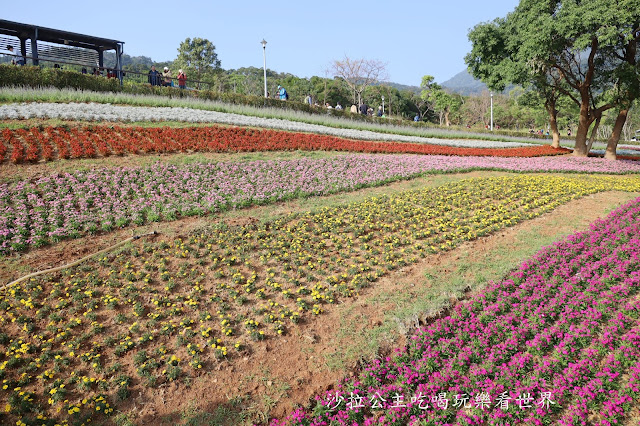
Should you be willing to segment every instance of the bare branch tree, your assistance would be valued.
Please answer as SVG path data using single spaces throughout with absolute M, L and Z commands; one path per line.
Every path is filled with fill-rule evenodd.
M 357 100 L 358 104 L 362 102 L 362 93 L 367 87 L 379 81 L 388 79 L 386 68 L 386 63 L 377 60 L 357 59 L 352 59 L 346 56 L 341 60 L 336 60 L 331 63 L 329 70 L 336 77 L 340 77 L 353 92 L 354 98 L 354 104 Z

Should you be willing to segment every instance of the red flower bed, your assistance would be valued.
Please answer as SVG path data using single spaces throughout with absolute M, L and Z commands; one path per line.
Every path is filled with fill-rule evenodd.
M 627 160 L 640 161 L 640 156 L 628 155 L 618 155 L 615 157 L 619 160 Z M 597 154 L 589 153 L 588 156 L 591 157 L 600 158 L 604 158 L 604 154 Z
M 8 151 L 5 145 L 5 144 L 9 142 L 12 136 L 12 133 L 10 129 L 3 129 L 2 132 L 2 142 L 4 143 L 0 143 L 0 162 L 4 161 Z
M 291 150 L 320 151 L 340 151 L 374 153 L 402 153 L 470 156 L 529 157 L 564 154 L 572 151 L 563 148 L 555 149 L 548 145 L 536 145 L 513 148 L 469 148 L 413 143 L 379 142 L 347 139 L 324 135 L 220 126 L 181 128 L 139 128 L 95 126 L 96 127 L 62 128 L 47 127 L 42 132 L 38 129 L 3 130 L 0 142 L 0 161 L 4 160 L 9 146 L 12 150 L 11 161 L 35 161 L 40 157 L 49 160 L 56 158 L 88 158 L 100 156 L 146 153 L 275 151 Z

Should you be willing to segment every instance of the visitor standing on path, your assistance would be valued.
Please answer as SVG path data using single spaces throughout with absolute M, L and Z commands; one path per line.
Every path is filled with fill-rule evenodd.
M 164 84 L 162 84 L 166 87 L 171 87 L 172 85 L 172 76 L 171 72 L 168 67 L 164 67 L 164 71 L 163 71 L 162 75 L 164 79 Z
M 278 86 L 277 94 L 280 100 L 288 100 L 288 94 L 285 88 L 279 85 Z
M 182 89 L 186 89 L 186 82 L 187 78 L 186 75 L 182 69 L 179 69 L 179 73 L 177 77 L 178 78 L 179 88 Z
M 151 69 L 148 74 L 148 81 L 151 86 L 159 86 L 160 84 L 160 75 L 158 71 L 156 70 L 155 66 L 152 66 Z M 94 67 L 94 75 L 96 71 Z

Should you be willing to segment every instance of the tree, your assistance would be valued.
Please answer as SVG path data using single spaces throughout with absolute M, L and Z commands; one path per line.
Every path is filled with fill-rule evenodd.
M 433 81 L 435 77 L 428 75 L 422 77 L 421 85 L 422 91 L 419 97 L 424 100 L 426 104 L 431 106 L 434 111 L 438 113 L 439 117 L 439 124 L 442 125 L 444 121 L 446 126 L 450 126 L 451 122 L 450 117 L 451 113 L 456 113 L 462 104 L 462 100 L 460 96 L 451 94 L 447 92 L 438 84 Z M 429 107 L 427 106 L 425 113 L 428 111 Z
M 378 60 L 354 59 L 345 56 L 343 60 L 335 60 L 330 64 L 329 72 L 333 75 L 341 78 L 344 82 L 353 92 L 353 102 L 361 103 L 364 90 L 369 86 L 379 81 L 387 79 L 386 64 Z
M 622 63 L 612 72 L 616 82 L 618 113 L 611 134 L 607 142 L 607 146 L 605 152 L 605 158 L 615 160 L 617 145 L 620 139 L 632 105 L 634 101 L 640 97 L 640 74 L 638 48 L 638 43 L 640 40 L 640 22 L 636 21 L 628 37 L 623 34 L 617 34 L 622 45 L 611 48 L 604 49 L 604 54 L 609 56 L 611 62 L 618 60 Z
M 419 95 L 415 97 L 414 103 L 420 115 L 420 117 L 422 120 L 431 108 L 432 110 L 432 102 L 430 98 L 433 90 L 439 87 L 434 81 L 434 77 L 430 75 L 424 75 L 421 80 L 420 88 L 422 89 Z
M 215 47 L 209 40 L 197 37 L 192 39 L 188 38 L 179 45 L 178 52 L 178 56 L 175 62 L 175 65 L 186 70 L 188 74 L 195 75 L 195 80 L 201 81 L 205 78 L 220 70 L 221 62 L 218 58 L 215 51 Z
M 614 94 L 621 81 L 615 77 L 623 61 L 604 54 L 607 50 L 621 50 L 624 43 L 637 36 L 640 11 L 638 0 L 584 0 L 580 1 L 542 0 L 522 0 L 517 8 L 505 18 L 477 26 L 470 34 L 474 48 L 466 60 L 473 74 L 486 80 L 490 86 L 498 86 L 506 82 L 521 84 L 544 92 L 551 125 L 555 121 L 557 102 L 561 96 L 566 96 L 580 107 L 574 155 L 586 156 L 588 152 L 587 140 L 589 129 L 593 123 L 592 140 L 603 113 L 621 103 L 623 98 Z
M 503 91 L 508 84 L 517 84 L 537 93 L 540 97 L 530 97 L 531 101 L 539 98 L 548 114 L 548 120 L 552 135 L 552 147 L 560 147 L 560 137 L 557 122 L 558 109 L 556 108 L 560 94 L 556 85 L 561 84 L 559 75 L 538 64 L 534 64 L 519 57 L 517 52 L 518 42 L 513 40 L 515 36 L 511 31 L 514 18 L 512 13 L 507 19 L 499 18 L 492 22 L 479 24 L 470 31 L 469 38 L 472 42 L 472 51 L 464 58 L 472 75 L 484 81 L 490 89 L 499 92 Z
M 461 107 L 461 113 L 463 122 L 470 126 L 473 126 L 481 123 L 483 128 L 487 128 L 489 125 L 487 118 L 489 116 L 490 106 L 490 97 L 488 91 L 484 91 L 480 96 L 469 96 Z
M 423 102 L 419 96 L 415 91 L 406 90 L 398 91 L 398 99 L 395 100 L 395 105 L 394 109 L 396 114 L 404 118 L 408 118 L 413 119 L 417 112 L 420 116 L 420 111 L 418 111 L 416 104 L 422 102 Z

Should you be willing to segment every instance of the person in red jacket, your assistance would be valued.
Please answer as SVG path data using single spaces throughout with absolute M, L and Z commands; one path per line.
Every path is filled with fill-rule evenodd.
M 186 89 L 186 82 L 187 78 L 186 75 L 182 69 L 180 69 L 179 72 L 178 76 L 177 76 L 180 90 L 181 89 Z

